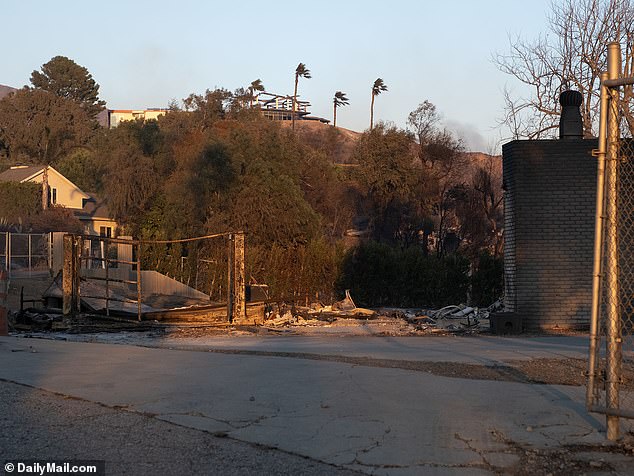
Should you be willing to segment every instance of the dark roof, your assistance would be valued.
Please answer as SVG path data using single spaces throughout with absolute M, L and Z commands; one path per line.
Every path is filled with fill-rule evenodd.
M 15 91 L 17 91 L 17 89 L 9 86 L 3 85 L 0 84 L 0 99 L 4 98 L 6 96 L 11 93 Z
M 0 182 L 20 182 L 30 177 L 43 169 L 43 166 L 17 166 L 9 169 L 1 173 L 0 174 Z
M 331 120 L 316 116 L 309 116 L 311 115 L 302 117 L 302 120 L 318 121 L 327 124 L 331 122 L 329 121 Z
M 84 201 L 84 207 L 80 210 L 75 210 L 74 213 L 77 218 L 82 219 L 98 218 L 111 219 L 109 211 L 105 202 L 96 195 L 97 194 L 87 192 L 90 198 Z

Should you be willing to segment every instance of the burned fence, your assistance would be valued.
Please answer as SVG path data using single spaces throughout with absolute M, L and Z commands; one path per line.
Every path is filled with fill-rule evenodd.
M 178 240 L 139 240 L 78 235 L 64 235 L 64 262 L 62 290 L 64 314 L 69 314 L 84 309 L 107 314 L 137 315 L 137 319 L 165 319 L 179 311 L 182 315 L 185 309 L 208 317 L 213 315 L 217 320 L 227 322 L 242 322 L 247 316 L 245 296 L 246 285 L 244 259 L 245 237 L 241 232 L 218 234 Z

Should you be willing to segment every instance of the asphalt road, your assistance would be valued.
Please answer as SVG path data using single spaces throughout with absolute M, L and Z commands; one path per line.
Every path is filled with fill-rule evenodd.
M 0 464 L 9 459 L 50 459 L 105 460 L 107 475 L 284 475 L 354 475 L 359 473 L 319 462 L 306 457 L 213 435 L 207 432 L 174 424 L 139 413 L 113 408 L 0 380 Z
M 293 352 L 439 361 L 488 364 L 520 358 L 574 358 L 584 354 L 579 338 L 535 339 L 417 339 L 411 338 L 271 340 L 227 339 L 190 350 L 5 337 L 0 339 L 0 380 L 4 380 L 0 406 L 2 457 L 39 456 L 105 459 L 111 474 L 331 474 L 347 470 L 376 475 L 401 475 L 588 474 L 634 474 L 634 459 L 627 448 L 616 451 L 605 445 L 604 418 L 584 410 L 584 387 L 470 379 L 462 376 L 440 376 L 421 371 L 360 365 L 347 362 L 292 357 Z M 289 352 L 284 356 L 258 353 Z M 255 352 L 232 354 L 231 349 Z M 622 426 L 633 430 L 631 420 Z

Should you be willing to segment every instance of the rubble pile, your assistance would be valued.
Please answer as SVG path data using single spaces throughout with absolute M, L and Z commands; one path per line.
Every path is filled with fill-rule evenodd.
M 501 308 L 501 300 L 485 309 L 463 305 L 447 306 L 437 310 L 417 309 L 385 308 L 374 310 L 357 307 L 347 291 L 346 298 L 329 306 L 315 304 L 309 307 L 291 306 L 284 304 L 271 307 L 267 310 L 264 327 L 268 329 L 310 327 L 351 327 L 355 325 L 376 328 L 378 334 L 393 335 L 447 334 L 452 333 L 458 334 L 488 332 L 490 328 L 489 314 Z
M 452 305 L 437 309 L 415 309 L 393 308 L 368 309 L 357 306 L 347 290 L 345 298 L 330 305 L 315 303 L 309 306 L 299 306 L 295 303 L 281 302 L 265 304 L 263 325 L 249 326 L 227 323 L 223 325 L 207 322 L 203 319 L 191 322 L 160 323 L 154 320 L 139 321 L 135 319 L 82 313 L 74 316 L 62 317 L 61 309 L 47 308 L 42 309 L 30 308 L 8 314 L 10 330 L 14 332 L 32 332 L 47 333 L 51 332 L 82 333 L 108 333 L 130 331 L 164 331 L 169 328 L 171 333 L 184 328 L 190 333 L 223 335 L 233 332 L 245 332 L 253 334 L 279 333 L 296 334 L 318 334 L 402 336 L 462 334 L 472 334 L 490 331 L 489 314 L 502 308 L 501 300 L 485 309 L 464 305 Z

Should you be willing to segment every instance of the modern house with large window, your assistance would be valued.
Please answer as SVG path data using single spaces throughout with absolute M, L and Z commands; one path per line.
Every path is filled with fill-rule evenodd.
M 279 120 L 288 121 L 292 120 L 293 112 L 293 96 L 284 96 L 266 92 L 261 92 L 254 96 L 251 105 L 260 109 L 263 116 L 271 120 Z M 310 115 L 308 109 L 310 102 L 297 99 L 295 103 L 295 120 L 307 120 L 318 121 L 324 123 L 330 123 L 328 119 Z

